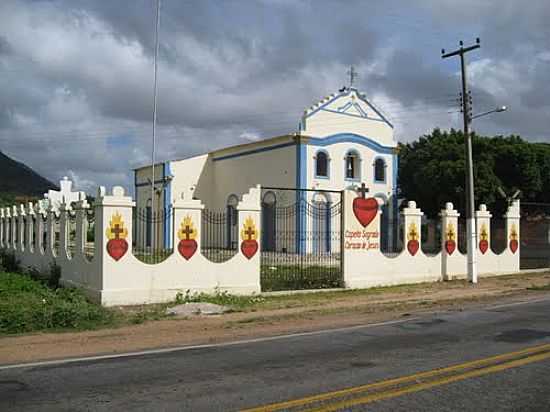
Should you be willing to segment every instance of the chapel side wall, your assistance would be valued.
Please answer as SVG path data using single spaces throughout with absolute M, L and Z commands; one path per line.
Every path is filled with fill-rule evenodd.
M 170 162 L 170 171 L 173 177 L 170 188 L 171 194 L 170 198 L 172 203 L 176 200 L 178 193 L 188 193 L 191 189 L 195 198 L 200 199 L 206 204 L 212 202 L 212 193 L 215 192 L 215 182 L 212 175 L 212 162 L 211 157 L 207 154 L 203 154 L 192 158 Z
M 210 205 L 204 200 L 207 208 L 221 209 L 225 208 L 228 196 L 234 194 L 241 198 L 243 194 L 248 192 L 249 188 L 259 184 L 263 186 L 284 187 L 292 188 L 296 187 L 296 169 L 297 149 L 295 144 L 288 146 L 260 151 L 255 153 L 218 160 L 214 157 L 212 162 L 213 176 L 216 183 L 214 188 L 215 197 Z
M 151 182 L 152 170 L 151 166 L 135 169 L 135 192 L 136 206 L 139 210 L 151 205 L 148 201 L 151 199 Z M 155 164 L 155 182 L 161 181 L 163 179 L 166 172 L 166 167 L 164 163 Z M 164 205 L 163 192 L 160 196 L 156 196 L 155 203 L 155 209 L 160 210 Z M 155 186 L 160 186 L 157 182 Z

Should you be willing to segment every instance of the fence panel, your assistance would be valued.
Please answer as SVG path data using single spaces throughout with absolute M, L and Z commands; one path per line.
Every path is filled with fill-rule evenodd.
M 134 208 L 133 213 L 133 252 L 136 258 L 145 263 L 155 264 L 163 261 L 173 253 L 172 240 L 172 232 L 173 228 L 172 221 L 172 209 L 165 210 L 163 209 L 153 212 L 149 206 L 142 208 Z
M 220 263 L 228 260 L 234 256 L 237 252 L 239 243 L 238 229 L 238 213 L 236 209 L 232 207 L 228 207 L 226 211 L 217 211 L 205 209 L 202 211 L 201 226 L 201 253 L 209 260 L 216 263 Z

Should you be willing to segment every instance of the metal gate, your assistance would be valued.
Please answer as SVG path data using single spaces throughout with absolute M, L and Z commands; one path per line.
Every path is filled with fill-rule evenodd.
M 317 190 L 264 187 L 262 191 L 261 260 L 261 283 L 262 291 L 267 291 L 334 288 L 343 287 L 343 277 L 341 251 L 342 192 Z

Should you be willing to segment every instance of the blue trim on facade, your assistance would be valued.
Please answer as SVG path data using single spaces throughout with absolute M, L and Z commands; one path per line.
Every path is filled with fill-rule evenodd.
M 349 116 L 354 117 L 360 119 L 365 119 L 386 123 L 388 122 L 380 118 L 374 118 L 369 116 L 365 113 L 364 115 L 359 115 L 351 113 L 344 112 L 340 112 L 330 109 L 322 109 L 322 111 Z M 359 107 L 358 109 L 363 113 L 364 113 L 362 109 Z
M 213 161 L 217 161 L 229 159 L 244 156 L 263 152 L 291 146 L 295 145 L 295 142 L 287 142 L 289 143 L 285 143 L 266 147 L 256 149 L 224 156 L 213 158 Z
M 373 160 L 372 169 L 373 167 L 373 182 L 375 183 L 382 184 L 386 184 L 387 182 L 387 162 L 385 158 L 380 156 L 376 156 Z M 376 161 L 378 160 L 382 160 L 384 164 L 384 179 L 382 180 L 377 180 L 376 177 Z
M 381 145 L 372 139 L 367 137 L 351 133 L 340 133 L 338 134 L 332 135 L 325 138 L 319 138 L 313 137 L 309 138 L 308 144 L 321 147 L 326 146 L 333 144 L 340 143 L 354 143 L 365 146 L 378 153 L 389 154 L 393 154 L 395 148 Z
M 315 154 L 314 171 L 313 175 L 315 179 L 330 179 L 330 161 L 331 161 L 329 153 L 326 150 L 322 149 L 318 149 Z M 317 175 L 317 157 L 319 153 L 325 153 L 327 160 L 327 176 Z
M 351 92 L 353 90 L 356 92 L 359 99 L 364 102 L 375 112 L 382 118 L 385 123 L 387 123 L 393 130 L 393 124 L 387 120 L 385 116 L 377 109 L 365 98 L 355 89 L 349 88 L 346 92 L 342 92 L 338 94 L 327 102 L 321 105 L 310 113 L 303 117 L 306 119 L 311 116 L 318 112 L 319 110 L 323 110 L 327 106 L 339 98 L 348 96 Z M 341 112 L 336 112 L 339 113 Z

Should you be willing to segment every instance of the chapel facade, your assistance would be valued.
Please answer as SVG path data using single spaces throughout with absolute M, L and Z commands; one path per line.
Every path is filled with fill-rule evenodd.
M 244 193 L 257 184 L 274 190 L 263 190 L 263 205 L 267 211 L 281 201 L 281 197 L 288 197 L 288 192 L 280 191 L 275 188 L 302 189 L 299 195 L 307 201 L 330 205 L 338 200 L 333 192 L 359 187 L 363 182 L 369 190 L 369 195 L 378 198 L 381 205 L 383 224 L 389 226 L 387 242 L 393 242 L 391 237 L 395 230 L 397 215 L 397 190 L 398 159 L 392 124 L 360 91 L 353 87 L 346 87 L 326 97 L 304 111 L 296 132 L 259 141 L 228 147 L 186 159 L 168 161 L 155 166 L 155 199 L 151 199 L 152 169 L 150 165 L 135 169 L 135 195 L 137 208 L 149 208 L 154 202 L 154 209 L 169 211 L 174 200 L 183 193 L 193 192 L 193 198 L 200 199 L 208 210 L 233 210 Z M 167 246 L 171 238 L 170 225 L 166 225 L 162 238 Z M 265 234 L 264 242 L 269 242 L 269 233 Z M 263 231 L 270 230 L 267 224 Z

